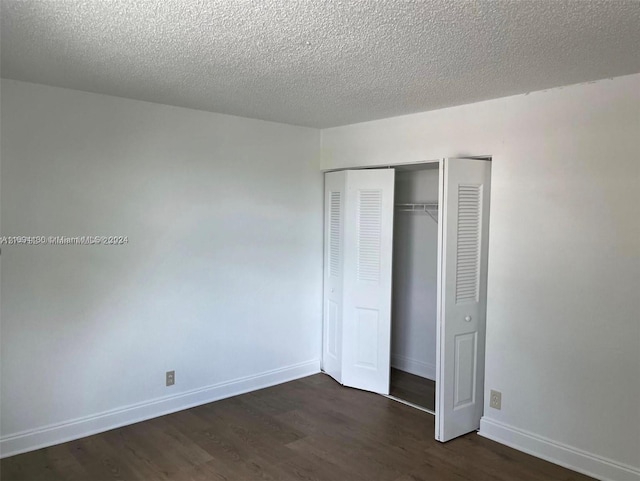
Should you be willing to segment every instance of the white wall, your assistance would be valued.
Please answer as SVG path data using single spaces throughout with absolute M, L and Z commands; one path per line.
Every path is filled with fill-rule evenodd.
M 437 260 L 437 223 L 428 214 L 396 211 L 394 219 L 393 267 L 392 318 L 392 341 L 391 352 L 392 366 L 413 374 L 435 380 L 436 348 Z M 395 203 L 438 202 L 439 169 L 436 162 L 433 169 L 412 171 L 396 171 Z
M 319 371 L 321 336 L 322 228 L 322 175 L 319 169 L 319 130 L 315 130 L 12 81 L 2 80 L 2 97 L 1 235 L 127 235 L 130 243 L 123 246 L 2 246 L 1 363 L 1 428 L 2 456 L 43 445 Z M 164 384 L 166 370 L 176 370 L 176 385 L 167 389 Z
M 480 433 L 605 479 L 640 479 L 640 220 L 640 74 L 613 79 L 413 115 L 324 130 L 322 136 L 323 169 L 367 165 L 382 165 L 458 156 L 491 154 L 493 158 L 488 292 L 485 412 Z M 502 411 L 488 407 L 488 389 L 502 391 Z

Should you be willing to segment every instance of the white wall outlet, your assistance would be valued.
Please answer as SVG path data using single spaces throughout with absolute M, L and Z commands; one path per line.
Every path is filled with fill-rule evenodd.
M 502 396 L 501 392 L 493 390 L 491 390 L 490 393 L 490 407 L 499 410 L 501 409 L 501 396 Z
M 166 386 L 171 386 L 175 384 L 175 371 L 167 371 L 166 374 Z

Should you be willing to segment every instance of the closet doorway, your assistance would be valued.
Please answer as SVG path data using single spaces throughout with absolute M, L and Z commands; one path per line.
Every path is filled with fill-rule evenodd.
M 438 225 L 439 163 L 398 166 L 395 170 L 391 320 L 391 349 L 390 396 L 435 414 L 436 388 L 436 361 Z
M 490 180 L 490 161 L 475 159 L 443 159 L 435 163 L 379 169 L 345 170 L 325 174 L 325 233 L 323 333 L 323 370 L 343 385 L 389 395 L 391 389 L 402 390 L 398 383 L 405 381 L 405 398 L 409 390 L 407 381 L 428 380 L 429 375 L 435 378 L 435 392 L 436 440 L 445 441 L 477 429 L 483 409 L 486 290 Z M 432 402 L 434 396 L 417 387 L 417 399 L 404 401 L 420 406 Z M 429 238 L 435 228 L 435 248 Z

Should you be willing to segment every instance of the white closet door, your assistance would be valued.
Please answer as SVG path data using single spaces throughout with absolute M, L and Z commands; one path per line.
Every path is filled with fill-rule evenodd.
M 384 394 L 389 394 L 391 333 L 391 300 L 394 185 L 395 170 L 390 169 L 348 171 L 344 223 L 344 237 L 343 360 L 342 381 L 344 385 Z
M 342 339 L 343 283 L 344 213 L 346 182 L 346 171 L 325 174 L 325 214 L 324 251 L 324 280 L 323 287 L 324 291 L 323 322 L 323 370 L 342 384 Z
M 491 162 L 487 161 L 466 159 L 445 159 L 441 168 L 442 182 L 440 197 L 439 305 L 438 309 L 437 358 L 436 439 L 444 442 L 479 428 L 483 407 L 487 260 Z

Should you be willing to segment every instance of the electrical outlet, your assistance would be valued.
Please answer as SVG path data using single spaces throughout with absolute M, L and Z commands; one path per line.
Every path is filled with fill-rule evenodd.
M 490 393 L 490 407 L 499 410 L 501 409 L 501 396 L 502 396 L 501 392 L 493 390 L 491 390 Z
M 166 374 L 166 386 L 171 386 L 175 384 L 175 371 L 167 371 Z

